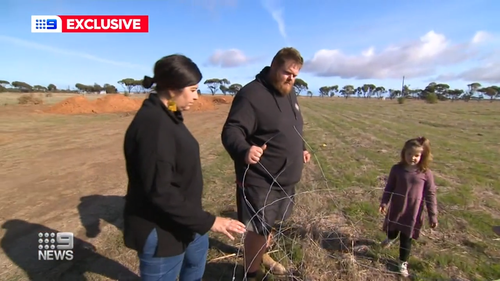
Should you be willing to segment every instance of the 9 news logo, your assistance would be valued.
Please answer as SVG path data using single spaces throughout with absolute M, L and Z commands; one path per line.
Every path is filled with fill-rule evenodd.
M 149 30 L 149 17 L 146 15 L 31 15 L 31 32 L 34 33 L 147 33 Z
M 62 29 L 62 22 L 60 18 L 56 16 L 32 16 L 31 19 L 31 32 L 34 33 L 61 33 Z
M 58 233 L 50 232 L 40 232 L 38 235 L 38 260 L 73 260 L 74 256 L 74 234 L 71 232 L 56 232 Z

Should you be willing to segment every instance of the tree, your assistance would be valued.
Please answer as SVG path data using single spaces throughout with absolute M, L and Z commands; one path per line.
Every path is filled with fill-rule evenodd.
M 361 92 L 363 93 L 363 97 L 366 98 L 371 98 L 372 95 L 374 90 L 376 89 L 376 86 L 373 84 L 364 84 L 361 88 Z
M 14 87 L 23 92 L 27 92 L 32 91 L 32 86 L 24 82 L 18 81 L 14 81 L 10 84 Z
M 91 91 L 95 93 L 99 93 L 105 89 L 98 84 L 96 83 L 92 86 Z
M 468 89 L 464 94 L 463 96 L 464 101 L 468 102 L 471 98 L 475 96 L 478 91 L 481 87 L 481 84 L 477 82 L 474 82 L 467 85 Z
M 24 82 L 18 81 L 13 81 L 11 84 L 12 86 L 16 88 L 22 92 L 29 92 L 33 90 L 32 86 Z
M 128 93 L 129 95 L 133 89 L 137 87 L 139 92 L 140 91 L 143 90 L 142 85 L 142 80 L 138 80 L 131 78 L 126 78 L 116 82 L 119 83 Z
M 228 91 L 228 87 L 227 87 L 224 85 L 220 85 L 219 88 L 223 94 L 224 95 L 226 95 Z
M 80 83 L 76 83 L 75 86 L 80 93 L 86 93 L 91 92 L 92 87 L 91 86 Z
M 0 92 L 6 92 L 7 90 L 6 86 L 10 85 L 10 83 L 8 81 L 4 80 L 0 80 Z
M 355 87 L 353 94 L 356 94 L 358 98 L 361 98 L 363 94 L 362 87 L 360 86 L 356 88 Z
M 118 93 L 118 92 L 117 88 L 113 85 L 107 84 L 107 83 L 103 85 L 103 89 L 105 90 L 106 94 L 114 94 Z
M 397 98 L 401 96 L 402 96 L 402 94 L 401 90 L 391 89 L 388 90 L 389 93 L 389 97 L 391 100 L 395 98 Z
M 429 94 L 435 94 L 436 90 L 436 85 L 438 85 L 434 82 L 432 82 L 428 84 L 420 94 L 419 98 L 425 100 Z
M 338 90 L 339 86 L 337 85 L 333 85 L 335 86 L 323 86 L 319 88 L 320 96 L 324 96 L 329 97 L 327 96 L 334 97 L 337 92 L 338 94 Z
M 447 84 L 437 83 L 434 88 L 434 92 L 437 96 L 439 100 L 445 100 L 449 97 L 448 92 L 450 88 L 451 87 Z
M 301 92 L 308 90 L 308 84 L 303 80 L 299 78 L 296 78 L 293 87 L 294 87 L 297 94 L 298 95 L 300 96 Z
M 241 90 L 242 86 L 241 84 L 235 83 L 236 84 L 232 84 L 228 87 L 227 92 L 228 92 L 233 96 L 235 95 Z
M 102 87 L 98 84 L 96 83 L 93 85 L 87 85 L 80 83 L 76 83 L 75 86 L 81 94 L 82 93 L 99 93 L 104 90 L 106 90 L 106 87 Z M 110 84 L 106 84 L 104 85 L 108 85 Z
M 11 84 L 7 81 L 5 80 L 0 80 L 0 86 L 5 87 L 9 85 Z
M 57 91 L 57 87 L 53 84 L 49 84 L 47 87 L 47 90 L 51 92 L 55 92 Z
M 452 102 L 457 100 L 464 94 L 464 90 L 460 89 L 450 89 L 452 90 L 448 90 L 448 95 L 450 98 Z
M 354 86 L 350 85 L 346 85 L 342 88 L 343 89 L 339 91 L 346 99 L 350 97 L 355 91 L 355 90 Z
M 381 98 L 383 94 L 385 94 L 387 92 L 385 88 L 381 86 L 376 87 L 373 91 L 373 93 L 378 97 L 376 98 Z
M 329 86 L 323 86 L 319 88 L 320 97 L 321 96 L 328 96 L 330 91 L 330 90 Z
M 491 87 L 482 88 L 478 89 L 478 91 L 490 97 L 490 102 L 493 102 L 494 99 L 499 96 L 500 91 L 500 87 L 496 86 L 489 86 Z
M 219 88 L 223 85 L 225 86 L 230 84 L 230 81 L 224 78 L 222 79 L 214 78 L 209 79 L 205 80 L 204 84 L 210 89 L 212 95 L 216 95 L 215 94 Z M 226 89 L 225 87 L 224 89 Z
M 34 85 L 33 88 L 34 91 L 39 92 L 46 92 L 47 90 L 47 88 L 43 86 L 39 85 Z
M 339 86 L 337 85 L 332 85 L 334 86 L 330 86 L 329 96 L 332 97 L 334 97 L 339 91 Z

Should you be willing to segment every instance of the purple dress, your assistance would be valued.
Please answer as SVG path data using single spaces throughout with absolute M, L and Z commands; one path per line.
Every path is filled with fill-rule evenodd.
M 401 164 L 396 164 L 391 168 L 385 189 L 381 200 L 381 204 L 387 204 L 387 213 L 383 225 L 383 231 L 399 231 L 416 240 L 419 238 L 420 230 L 423 224 L 423 217 L 424 201 L 426 206 L 430 223 L 437 223 L 437 209 L 436 188 L 432 172 L 428 169 L 423 173 L 411 168 L 407 168 Z

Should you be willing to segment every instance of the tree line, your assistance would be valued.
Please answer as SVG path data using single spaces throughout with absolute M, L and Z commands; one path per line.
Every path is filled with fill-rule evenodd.
M 434 95 L 440 100 L 466 100 L 475 99 L 480 100 L 488 97 L 492 102 L 495 98 L 500 98 L 500 86 L 488 86 L 484 87 L 478 82 L 471 83 L 467 85 L 467 90 L 451 88 L 448 84 L 432 82 L 422 89 L 412 89 L 409 85 L 405 85 L 400 89 L 387 89 L 382 86 L 377 86 L 373 84 L 366 84 L 356 87 L 352 85 L 346 85 L 342 87 L 337 85 L 327 86 L 323 86 L 318 89 L 320 97 L 327 97 L 342 96 L 346 98 L 354 97 L 363 98 L 380 98 L 388 94 L 390 99 L 399 98 L 426 99 L 427 96 Z M 0 80 L 0 92 L 51 92 L 74 93 L 100 93 L 113 94 L 118 93 L 118 89 L 114 85 L 108 84 L 100 85 L 96 83 L 92 85 L 88 85 L 80 83 L 76 83 L 73 89 L 58 89 L 53 83 L 47 86 L 37 85 L 31 85 L 25 82 L 17 81 L 9 82 L 4 80 Z M 224 95 L 228 94 L 234 96 L 243 86 L 237 83 L 232 83 L 226 78 L 212 78 L 204 80 L 203 84 L 207 86 L 213 96 L 219 91 Z M 123 87 L 125 93 L 146 93 L 150 90 L 142 88 L 142 79 L 124 78 L 116 83 Z M 294 89 L 297 95 L 306 95 L 311 97 L 315 94 L 309 89 L 308 83 L 302 79 L 297 78 L 294 85 Z M 197 93 L 201 94 L 200 89 Z
M 497 98 L 500 98 L 500 86 L 490 86 L 484 87 L 478 82 L 471 83 L 467 85 L 467 90 L 451 88 L 448 84 L 432 82 L 422 89 L 412 89 L 409 85 L 405 85 L 400 89 L 387 89 L 382 86 L 377 86 L 373 84 L 366 84 L 356 87 L 352 85 L 346 85 L 341 88 L 337 85 L 329 86 L 323 86 L 319 88 L 319 95 L 322 97 L 333 97 L 337 95 L 347 98 L 354 96 L 361 98 L 381 98 L 387 94 L 390 99 L 399 98 L 425 99 L 430 95 L 436 96 L 437 100 L 463 100 L 468 101 L 472 99 L 482 100 L 480 99 L 488 98 L 492 101 Z M 305 92 L 307 96 L 313 96 L 313 92 L 309 90 L 307 82 L 301 79 L 297 78 L 294 86 L 295 90 L 298 95 Z
M 69 87 L 66 89 L 58 89 L 56 85 L 50 83 L 48 86 L 38 85 L 31 85 L 25 82 L 19 81 L 15 81 L 11 82 L 4 80 L 0 80 L 0 92 L 20 92 L 24 93 L 35 92 L 49 92 L 53 93 L 57 92 L 64 93 L 98 93 L 105 92 L 111 94 L 119 92 L 116 87 L 110 84 L 105 84 L 102 86 L 96 83 L 93 85 L 87 85 L 79 83 L 75 84 L 75 89 L 70 89 Z

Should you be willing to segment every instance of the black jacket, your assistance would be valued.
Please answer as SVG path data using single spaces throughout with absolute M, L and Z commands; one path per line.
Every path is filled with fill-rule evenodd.
M 191 134 L 183 122 L 182 112 L 171 112 L 154 92 L 144 102 L 126 131 L 124 143 L 124 150 L 128 180 L 128 186 L 124 214 L 124 241 L 126 246 L 141 253 L 148 235 L 155 227 L 158 233 L 158 248 L 155 256 L 164 257 L 178 255 L 184 252 L 187 246 L 193 239 L 195 233 L 204 234 L 209 231 L 214 222 L 215 217 L 202 209 L 202 198 L 203 182 L 198 142 Z
M 266 79 L 270 67 L 266 67 L 257 75 L 255 80 L 242 87 L 233 100 L 231 108 L 221 134 L 222 143 L 234 162 L 237 182 L 242 182 L 244 177 L 244 184 L 267 188 L 273 183 L 273 177 L 277 178 L 277 182 L 283 187 L 293 186 L 300 180 L 303 166 L 303 160 L 304 142 L 302 138 L 303 130 L 303 120 L 295 91 L 286 96 L 281 96 Z M 265 168 L 258 164 L 251 165 L 245 175 L 247 165 L 244 160 L 245 156 L 251 145 L 261 146 L 266 143 L 267 148 L 261 158 L 260 162 Z M 281 189 L 274 183 L 275 189 Z

